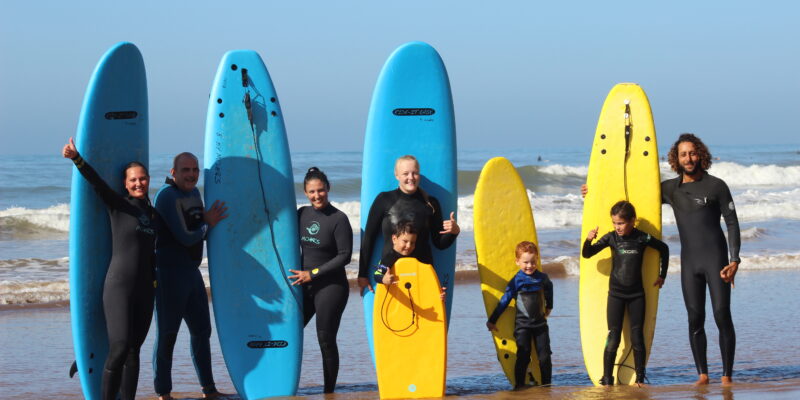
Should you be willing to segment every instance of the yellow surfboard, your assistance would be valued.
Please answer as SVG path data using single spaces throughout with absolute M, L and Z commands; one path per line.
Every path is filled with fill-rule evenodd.
M 431 265 L 422 263 L 413 258 L 400 258 L 392 268 L 398 282 L 387 289 L 387 285 L 377 284 L 375 290 L 375 302 L 373 312 L 373 324 L 375 347 L 376 368 L 380 399 L 444 397 L 445 392 L 446 362 L 446 323 L 445 306 L 441 296 L 441 287 L 435 271 Z
M 482 169 L 474 194 L 474 238 L 482 291 L 487 317 L 493 312 L 503 294 L 508 283 L 520 269 L 515 263 L 515 248 L 520 241 L 529 241 L 538 244 L 534 220 L 527 192 L 519 175 L 511 162 L 500 156 L 488 161 Z M 492 333 L 498 359 L 510 383 L 515 386 L 514 369 L 517 347 L 514 337 L 515 318 L 516 312 L 514 299 L 496 323 L 498 331 Z M 531 381 L 542 382 L 536 352 L 533 351 L 526 383 Z
M 598 237 L 613 230 L 610 215 L 612 205 L 621 200 L 629 200 L 637 211 L 637 228 L 657 238 L 661 239 L 661 210 L 660 177 L 655 129 L 648 99 L 641 87 L 631 83 L 621 83 L 614 86 L 605 100 L 599 119 L 592 149 L 587 179 L 588 192 L 584 204 L 581 239 L 581 245 L 590 230 L 599 227 Z M 603 374 L 603 356 L 607 334 L 606 308 L 612 262 L 610 249 L 606 249 L 589 259 L 581 257 L 580 266 L 579 307 L 582 350 L 587 371 L 592 382 L 597 386 Z M 659 258 L 657 251 L 647 248 L 644 259 L 643 278 L 646 301 L 644 336 L 648 358 L 654 334 L 659 291 L 653 284 L 658 276 Z M 634 363 L 629 333 L 630 325 L 626 314 L 620 345 L 613 374 L 617 384 L 632 384 L 635 379 Z

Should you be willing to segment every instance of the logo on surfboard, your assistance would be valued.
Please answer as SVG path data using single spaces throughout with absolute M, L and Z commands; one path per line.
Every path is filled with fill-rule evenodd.
M 435 110 L 431 108 L 397 108 L 392 111 L 393 115 L 398 116 L 429 116 L 435 114 Z
M 273 340 L 269 341 L 251 341 L 247 343 L 247 347 L 256 349 L 267 348 L 283 348 L 288 346 L 288 342 L 283 340 Z

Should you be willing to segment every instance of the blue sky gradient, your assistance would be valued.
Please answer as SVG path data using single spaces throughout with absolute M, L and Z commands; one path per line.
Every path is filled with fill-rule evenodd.
M 150 113 L 151 153 L 201 152 L 208 95 L 217 65 L 226 50 L 248 48 L 259 52 L 267 64 L 280 97 L 292 151 L 360 150 L 373 87 L 383 62 L 398 45 L 411 40 L 424 40 L 438 49 L 448 69 L 453 90 L 460 148 L 471 149 L 590 145 L 604 97 L 616 82 L 639 82 L 649 95 L 662 147 L 684 131 L 695 132 L 711 144 L 800 144 L 797 118 L 800 113 L 800 2 L 627 2 L 443 1 L 253 2 L 169 1 L 112 2 L 91 0 L 79 2 L 47 1 L 7 1 L 0 4 L 0 131 L 4 140 L 0 154 L 54 154 L 75 131 L 86 85 L 97 61 L 110 46 L 119 41 L 133 41 L 143 53 L 148 75 Z

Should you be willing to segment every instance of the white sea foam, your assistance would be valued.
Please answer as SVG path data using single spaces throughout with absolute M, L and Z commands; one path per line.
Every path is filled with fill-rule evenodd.
M 68 258 L 51 260 L 31 259 L 0 260 L 0 305 L 19 305 L 64 302 L 69 301 Z M 741 271 L 752 271 L 790 269 L 800 269 L 800 253 L 787 253 L 783 254 L 757 254 L 743 255 Z M 543 264 L 559 264 L 568 276 L 578 276 L 580 269 L 580 257 L 576 254 L 542 259 Z M 461 254 L 456 267 L 457 271 L 470 271 L 477 270 L 477 263 L 469 257 L 475 254 Z M 358 271 L 358 260 L 355 256 L 346 268 L 348 279 L 356 279 Z M 669 262 L 669 273 L 675 273 L 681 271 L 679 255 L 672 255 Z M 207 288 L 210 286 L 206 259 L 204 259 L 200 268 Z
M 29 209 L 21 207 L 14 207 L 0 211 L 0 230 L 4 235 L 8 235 L 12 238 L 36 238 L 60 233 L 62 234 L 69 231 L 69 206 L 66 204 L 59 204 L 43 209 Z

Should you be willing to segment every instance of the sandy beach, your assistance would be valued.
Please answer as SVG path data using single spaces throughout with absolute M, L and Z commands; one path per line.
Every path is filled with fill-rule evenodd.
M 580 346 L 577 307 L 578 277 L 554 278 L 555 306 L 550 325 L 554 365 L 553 387 L 513 392 L 500 369 L 490 337 L 483 324 L 486 318 L 480 294 L 480 288 L 473 275 L 462 275 L 457 283 L 448 342 L 447 397 L 498 399 L 547 398 L 636 398 L 672 399 L 687 398 L 705 399 L 796 398 L 800 395 L 800 350 L 794 312 L 800 305 L 793 283 L 797 274 L 795 270 L 743 271 L 738 275 L 732 305 L 737 332 L 737 352 L 733 387 L 724 388 L 719 385 L 720 361 L 713 318 L 707 319 L 709 365 L 712 384 L 701 389 L 690 386 L 696 377 L 687 338 L 685 315 L 677 273 L 669 274 L 661 296 L 656 333 L 648 367 L 651 386 L 646 388 L 616 387 L 608 390 L 591 386 L 584 369 Z M 68 306 L 52 305 L 48 306 L 6 308 L 0 312 L 3 333 L 0 337 L 0 366 L 4 372 L 0 382 L 0 398 L 82 398 L 79 380 L 68 378 L 68 370 L 73 358 Z M 365 340 L 359 295 L 352 290 L 339 334 L 341 362 L 337 392 L 334 396 L 322 396 L 321 364 L 313 320 L 305 330 L 303 365 L 298 396 L 313 398 L 369 399 L 378 397 L 374 371 Z M 175 350 L 173 371 L 174 393 L 178 398 L 195 398 L 200 395 L 190 357 L 187 330 L 183 325 Z M 154 333 L 152 329 L 143 347 L 138 398 L 153 399 L 151 359 Z M 222 392 L 234 394 L 215 335 L 211 340 L 216 383 Z M 765 310 L 770 303 L 776 306 Z

